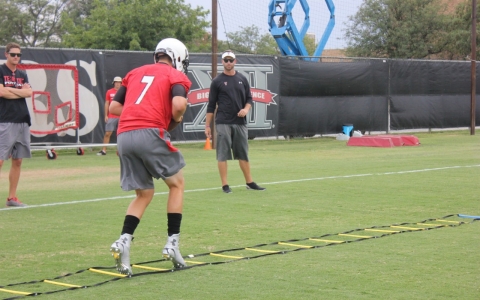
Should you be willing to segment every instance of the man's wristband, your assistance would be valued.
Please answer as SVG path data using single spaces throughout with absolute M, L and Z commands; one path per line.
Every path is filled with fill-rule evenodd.
M 206 128 L 209 128 L 211 126 L 209 125 L 205 125 Z

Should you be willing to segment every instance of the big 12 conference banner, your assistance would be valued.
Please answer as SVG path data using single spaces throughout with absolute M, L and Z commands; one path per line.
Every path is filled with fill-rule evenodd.
M 78 131 L 68 130 L 66 134 L 32 135 L 32 143 L 62 142 L 75 143 L 102 143 L 105 130 L 104 116 L 105 112 L 105 92 L 113 86 L 112 81 L 115 76 L 124 77 L 130 70 L 143 65 L 153 63 L 153 52 L 115 51 L 64 49 L 24 48 L 22 52 L 22 64 L 63 64 L 77 67 L 79 78 L 78 86 L 79 96 L 80 124 Z M 249 131 L 249 138 L 276 136 L 278 124 L 278 99 L 280 76 L 278 60 L 274 57 L 238 55 L 237 59 L 236 70 L 246 76 L 250 83 L 254 103 L 247 118 Z M 211 55 L 191 54 L 188 76 L 192 83 L 191 91 L 188 96 L 188 102 L 189 106 L 183 120 L 183 124 L 171 132 L 173 141 L 204 140 L 205 118 L 210 84 L 212 80 L 212 67 Z M 42 72 L 35 72 L 27 71 L 32 87 L 36 86 L 35 82 L 44 82 L 55 78 L 42 78 Z M 56 89 L 55 93 L 62 96 L 64 87 L 53 82 Z M 218 55 L 217 73 L 222 72 L 222 65 Z M 114 134 L 109 142 L 117 142 Z M 42 124 L 32 124 L 33 128 Z
M 276 136 L 278 119 L 278 101 L 279 79 L 278 63 L 276 59 L 271 57 L 262 57 L 238 56 L 235 69 L 246 77 L 250 83 L 253 102 L 252 108 L 247 116 L 247 124 L 249 131 L 249 138 L 273 136 Z M 189 108 L 186 113 L 181 130 L 174 130 L 175 138 L 182 140 L 197 140 L 204 139 L 205 122 L 210 86 L 212 79 L 211 56 L 192 55 L 188 75 L 192 83 L 191 91 L 188 96 L 188 100 Z M 223 72 L 223 65 L 219 64 L 217 74 Z

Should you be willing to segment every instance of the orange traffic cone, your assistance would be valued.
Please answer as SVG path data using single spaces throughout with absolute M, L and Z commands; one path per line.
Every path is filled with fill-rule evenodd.
M 212 148 L 211 143 L 209 138 L 206 138 L 206 141 L 204 146 L 204 150 L 212 150 Z

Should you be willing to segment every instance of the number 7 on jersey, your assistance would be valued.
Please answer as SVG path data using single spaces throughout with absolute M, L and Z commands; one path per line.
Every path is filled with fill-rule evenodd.
M 143 76 L 142 80 L 141 81 L 142 83 L 146 83 L 146 85 L 141 94 L 136 101 L 135 104 L 140 104 L 140 103 L 145 95 L 147 91 L 152 84 L 154 79 L 154 76 Z

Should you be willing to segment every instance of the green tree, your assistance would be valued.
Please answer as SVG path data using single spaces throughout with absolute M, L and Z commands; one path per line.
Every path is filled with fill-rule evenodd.
M 189 43 L 188 48 L 190 53 L 211 53 L 212 51 L 212 36 L 209 32 L 205 32 L 202 37 L 195 39 Z
M 81 14 L 71 15 L 67 13 L 63 15 L 64 28 L 67 33 L 63 37 L 66 47 L 125 50 L 153 50 L 158 42 L 164 38 L 174 37 L 182 41 L 188 46 L 205 35 L 205 28 L 211 25 L 205 19 L 208 12 L 199 7 L 193 9 L 182 0 L 93 0 L 89 12 L 90 14 L 83 18 L 83 22 L 77 22 L 78 18 L 82 18 Z
M 276 42 L 270 33 L 262 34 L 257 26 L 254 25 L 246 27 L 240 27 L 241 30 L 231 33 L 227 33 L 227 41 L 218 45 L 219 51 L 223 51 L 227 49 L 231 49 L 240 53 L 254 54 L 265 55 L 276 55 L 280 53 Z
M 261 36 L 259 42 L 257 45 L 257 54 L 266 55 L 277 55 L 281 54 L 280 50 L 277 43 L 270 33 L 266 33 L 262 35 Z
M 312 36 L 306 35 L 304 38 L 303 42 L 307 51 L 310 56 L 312 56 L 315 51 L 317 46 L 315 42 L 315 38 Z
M 69 0 L 2 0 L 2 12 L 0 15 L 0 43 L 4 45 L 9 42 L 16 42 L 23 46 L 28 46 L 32 47 L 37 46 L 49 47 L 60 46 L 62 32 L 61 31 L 60 17 L 62 12 Z
M 433 54 L 440 54 L 448 49 L 448 43 L 447 32 L 451 25 L 451 18 L 445 12 L 445 8 L 440 0 L 365 0 L 356 14 L 350 17 L 345 34 L 348 46 L 345 53 L 349 56 L 368 57 L 411 58 L 424 58 Z
M 471 53 L 472 7 L 471 0 L 465 0 L 458 5 L 455 9 L 454 18 L 449 29 L 449 33 L 447 37 L 447 49 L 449 52 L 451 58 L 460 59 L 470 59 Z M 478 24 L 478 19 L 477 22 L 477 39 L 476 44 L 479 45 L 480 39 Z M 477 59 L 480 58 L 480 50 L 477 46 Z M 480 2 L 477 5 L 477 14 L 480 13 Z
M 78 26 L 82 27 L 86 30 L 88 28 L 85 22 L 87 18 L 91 13 L 94 7 L 94 0 L 73 0 L 69 1 L 65 9 L 62 13 L 62 22 L 66 22 L 71 26 Z M 101 0 L 106 4 L 107 0 Z M 66 27 L 66 24 L 62 24 L 63 27 Z

